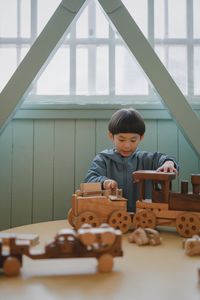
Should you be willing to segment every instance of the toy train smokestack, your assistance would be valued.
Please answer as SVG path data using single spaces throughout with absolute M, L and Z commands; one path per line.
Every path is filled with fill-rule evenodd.
M 195 174 L 191 175 L 192 192 L 193 194 L 198 195 L 199 195 L 200 191 L 200 174 L 196 174 L 194 175 Z M 188 192 L 188 182 L 187 180 L 183 180 L 182 182 L 181 180 L 181 194 L 187 194 Z
M 200 192 L 200 174 L 192 174 L 191 176 L 192 190 L 193 194 L 197 194 L 197 196 Z

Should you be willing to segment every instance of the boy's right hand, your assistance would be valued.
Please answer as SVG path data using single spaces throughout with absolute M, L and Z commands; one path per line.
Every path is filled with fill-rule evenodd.
M 116 189 L 118 186 L 117 182 L 114 180 L 108 179 L 104 181 L 103 184 L 103 188 L 106 189 Z

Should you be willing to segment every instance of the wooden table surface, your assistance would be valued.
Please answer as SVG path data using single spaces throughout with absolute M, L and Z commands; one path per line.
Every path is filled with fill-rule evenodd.
M 23 266 L 19 276 L 15 277 L 7 277 L 0 273 L 0 299 L 11 300 L 29 300 L 36 299 L 40 300 L 69 299 L 122 300 L 127 300 L 131 299 L 140 300 L 187 300 L 200 299 L 200 285 L 198 282 L 198 269 L 200 266 L 200 256 L 192 257 L 186 256 L 182 247 L 182 243 L 183 239 L 173 230 L 167 231 L 161 229 L 162 244 L 158 246 L 144 246 L 140 247 L 135 244 L 130 244 L 127 238 L 130 233 L 123 235 L 122 247 L 124 252 L 124 256 L 114 258 L 114 265 L 113 272 L 109 273 L 98 273 L 96 269 L 97 265 L 96 259 L 92 258 L 65 259 L 43 260 L 32 260 L 24 255 Z M 55 234 L 61 229 L 69 226 L 66 220 L 61 220 L 34 224 L 13 228 L 3 232 L 26 233 L 35 233 L 39 235 L 40 239 L 40 243 L 36 248 L 41 248 L 49 241 L 53 239 Z

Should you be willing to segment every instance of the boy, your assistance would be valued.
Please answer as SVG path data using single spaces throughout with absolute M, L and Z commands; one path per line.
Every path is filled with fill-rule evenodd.
M 135 211 L 136 200 L 138 199 L 138 191 L 136 183 L 133 183 L 132 172 L 139 170 L 156 170 L 162 172 L 177 172 L 178 165 L 173 157 L 168 155 L 156 152 L 154 153 L 139 150 L 138 146 L 144 137 L 145 129 L 145 124 L 143 119 L 137 110 L 130 108 L 128 109 L 121 109 L 114 113 L 111 118 L 108 125 L 108 135 L 114 145 L 114 149 L 107 149 L 97 154 L 92 163 L 91 166 L 86 175 L 85 182 L 101 182 L 103 189 L 113 189 L 117 187 L 121 188 L 123 191 L 123 196 L 128 199 L 128 211 L 133 212 Z M 146 197 L 151 198 L 151 184 L 150 182 L 146 188 Z

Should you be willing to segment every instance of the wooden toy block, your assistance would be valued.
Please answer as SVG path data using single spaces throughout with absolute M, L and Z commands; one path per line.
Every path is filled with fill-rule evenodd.
M 200 255 L 200 237 L 197 235 L 195 235 L 191 238 L 187 238 L 189 239 L 184 240 L 183 245 L 183 247 L 185 250 L 186 255 L 190 256 L 199 255 Z
M 122 256 L 123 252 L 121 246 L 121 231 L 113 228 L 106 224 L 101 224 L 103 225 L 95 229 L 88 224 L 77 230 L 71 229 L 63 229 L 58 232 L 52 241 L 47 244 L 44 248 L 40 250 L 31 248 L 30 240 L 19 240 L 15 234 L 3 235 L 0 241 L 0 269 L 2 268 L 5 275 L 10 276 L 14 276 L 18 274 L 22 265 L 24 255 L 32 259 L 48 259 L 71 258 L 96 258 L 98 262 L 98 268 L 100 272 L 107 272 L 112 271 L 113 265 L 113 257 Z
M 161 244 L 161 240 L 159 232 L 151 228 L 144 228 L 138 227 L 134 232 L 129 235 L 128 240 L 131 243 L 135 243 L 139 246 L 146 245 L 153 245 L 153 246 Z
M 99 182 L 95 182 L 97 183 L 81 183 L 80 186 L 80 191 L 82 196 L 87 196 L 88 194 L 88 196 L 92 194 L 92 195 L 96 194 L 94 195 L 102 195 L 101 183 Z

